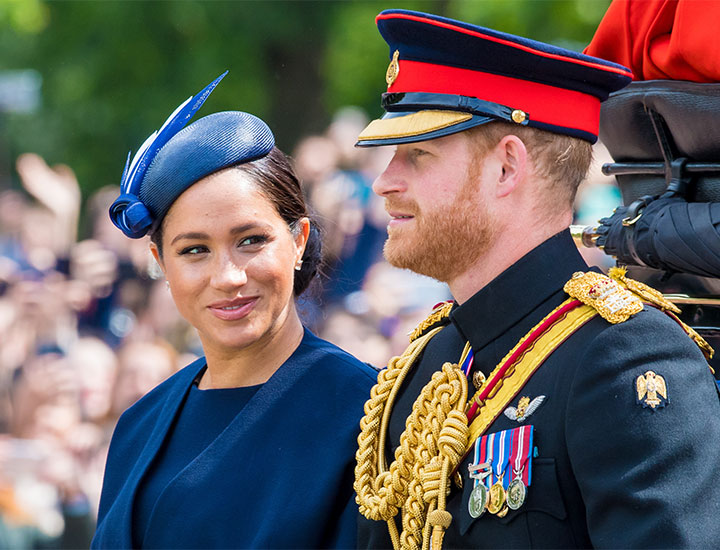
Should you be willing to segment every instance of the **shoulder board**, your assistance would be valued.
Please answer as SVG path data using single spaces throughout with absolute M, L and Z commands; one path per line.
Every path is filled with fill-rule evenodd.
M 597 311 L 599 315 L 612 324 L 622 323 L 643 309 L 643 304 L 639 297 L 612 278 L 600 273 L 592 272 L 576 272 L 573 276 L 564 286 L 564 291 L 570 296 L 591 307 Z
M 601 316 L 612 323 L 622 322 L 642 309 L 642 302 L 646 302 L 661 310 L 677 322 L 700 349 L 709 361 L 713 356 L 714 351 L 707 341 L 691 327 L 676 316 L 682 312 L 677 306 L 665 298 L 662 293 L 639 281 L 626 277 L 626 269 L 621 267 L 614 267 L 609 270 L 608 276 L 593 272 L 578 272 L 574 274 L 572 279 L 566 283 L 564 290 L 571 296 L 596 309 Z
M 430 330 L 438 326 L 444 325 L 449 323 L 449 315 L 453 305 L 453 302 L 442 302 L 435 307 L 427 318 L 420 323 L 418 325 L 410 334 L 410 341 L 412 342 Z
M 665 298 L 661 292 L 639 281 L 626 277 L 626 269 L 623 267 L 614 267 L 609 270 L 608 276 L 636 295 L 643 301 L 651 304 L 659 308 L 664 311 L 669 311 L 676 314 L 682 313 L 677 306 Z

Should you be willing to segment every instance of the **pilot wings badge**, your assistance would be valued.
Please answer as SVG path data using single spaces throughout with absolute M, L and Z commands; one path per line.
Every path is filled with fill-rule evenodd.
M 658 375 L 652 371 L 648 371 L 643 375 L 638 376 L 635 383 L 637 394 L 637 403 L 642 404 L 643 408 L 650 407 L 653 409 L 664 407 L 669 402 L 668 398 L 667 387 L 665 380 L 662 376 Z
M 521 397 L 517 407 L 510 406 L 504 410 L 504 414 L 511 420 L 514 420 L 520 423 L 524 422 L 543 402 L 547 396 L 541 395 L 531 401 L 529 397 Z

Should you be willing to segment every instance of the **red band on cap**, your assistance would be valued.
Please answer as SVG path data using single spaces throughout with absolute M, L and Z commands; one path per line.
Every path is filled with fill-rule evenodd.
M 387 90 L 392 93 L 402 93 L 417 92 L 463 95 L 501 104 L 514 109 L 520 109 L 528 113 L 530 120 L 556 126 L 580 130 L 597 136 L 599 128 L 600 101 L 597 97 L 575 91 L 534 82 L 466 69 L 406 60 L 399 60 L 399 72 L 396 80 Z
M 379 14 L 376 18 L 376 23 L 381 20 L 388 19 L 405 19 L 424 23 L 451 30 L 472 36 L 498 43 L 544 57 L 585 66 L 630 77 L 634 76 L 630 71 L 620 68 L 601 64 L 574 58 L 546 52 L 507 40 L 454 25 L 432 19 L 409 14 L 390 13 L 388 14 Z

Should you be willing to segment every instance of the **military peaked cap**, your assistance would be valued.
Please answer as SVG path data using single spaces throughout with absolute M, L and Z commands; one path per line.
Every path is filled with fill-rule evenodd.
M 501 120 L 580 138 L 593 143 L 597 140 L 601 102 L 612 92 L 621 89 L 632 80 L 632 72 L 621 65 L 536 41 L 429 14 L 402 10 L 387 10 L 379 14 L 376 20 L 380 32 L 390 47 L 391 62 L 386 74 L 387 92 L 383 94 L 382 105 L 386 112 L 383 118 L 371 122 L 358 138 L 358 146 L 386 145 L 422 141 L 451 134 L 495 120 Z

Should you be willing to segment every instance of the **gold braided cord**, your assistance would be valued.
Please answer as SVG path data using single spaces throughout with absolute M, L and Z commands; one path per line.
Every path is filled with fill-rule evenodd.
M 428 549 L 432 537 L 434 550 L 441 549 L 444 530 L 448 527 L 452 518 L 445 508 L 445 501 L 449 488 L 449 475 L 456 467 L 464 454 L 468 438 L 467 418 L 464 411 L 468 393 L 466 376 L 456 364 L 445 363 L 440 371 L 435 372 L 414 403 L 392 463 L 387 468 L 385 457 L 385 444 L 391 411 L 398 392 L 406 376 L 429 341 L 443 327 L 437 327 L 413 341 L 403 355 L 392 359 L 386 370 L 382 371 L 365 407 L 365 414 L 360 424 L 359 447 L 356 454 L 355 483 L 356 499 L 361 513 L 369 519 L 387 521 L 393 547 L 398 550 Z M 394 517 L 402 510 L 402 533 L 398 534 Z M 470 351 L 467 344 L 462 357 Z

